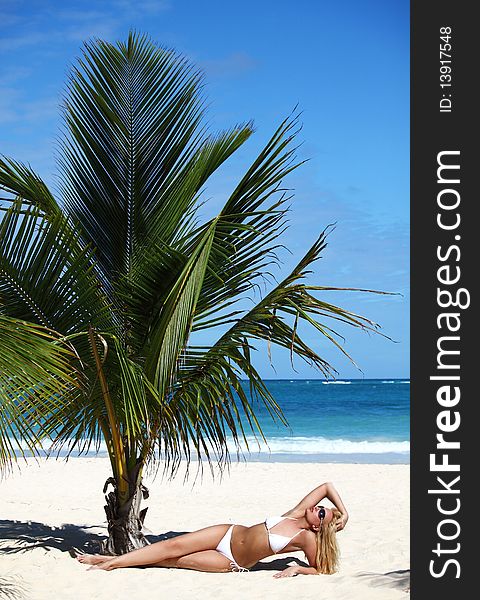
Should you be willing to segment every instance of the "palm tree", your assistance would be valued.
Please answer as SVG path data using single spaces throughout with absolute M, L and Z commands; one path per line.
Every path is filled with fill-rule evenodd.
M 291 273 L 245 309 L 245 296 L 267 281 L 271 265 L 277 262 L 278 238 L 285 229 L 288 194 L 281 181 L 297 166 L 294 143 L 298 118 L 294 115 L 284 121 L 227 198 L 219 214 L 203 223 L 200 217 L 201 194 L 208 179 L 253 134 L 250 122 L 214 135 L 204 128 L 203 75 L 176 52 L 155 46 L 147 37 L 131 33 L 126 43 L 113 44 L 98 40 L 85 44 L 83 55 L 69 77 L 63 112 L 66 127 L 59 145 L 59 191 L 55 196 L 37 174 L 23 164 L 6 158 L 0 162 L 0 185 L 5 192 L 0 225 L 0 310 L 3 315 L 53 336 L 51 361 L 66 361 L 70 367 L 28 383 L 33 398 L 27 407 L 19 390 L 25 368 L 18 354 L 3 347 L 1 407 L 16 407 L 7 413 L 13 439 L 27 439 L 32 451 L 47 437 L 53 451 L 86 451 L 105 442 L 113 473 L 103 490 L 113 487 L 106 497 L 109 535 L 101 551 L 118 555 L 147 543 L 141 532 L 145 511 L 140 509 L 144 468 L 162 463 L 173 476 L 182 458 L 189 462 L 194 455 L 225 467 L 230 459 L 227 443 L 230 434 L 238 448 L 248 432 L 263 437 L 253 404 L 260 402 L 274 418 L 284 420 L 280 409 L 251 362 L 252 344 L 259 340 L 282 346 L 330 376 L 333 368 L 301 339 L 297 326 L 304 321 L 343 351 L 338 336 L 324 321 L 335 320 L 365 329 L 376 329 L 370 321 L 316 298 L 313 293 L 333 288 L 309 286 L 301 281 L 326 245 L 324 231 Z M 5 435 L 0 436 L 3 465 L 15 459 Z M 199 345 L 198 334 L 207 330 L 219 333 L 215 342 Z M 38 367 L 50 374 L 52 366 L 32 349 Z M 51 381 L 59 381 L 54 395 Z

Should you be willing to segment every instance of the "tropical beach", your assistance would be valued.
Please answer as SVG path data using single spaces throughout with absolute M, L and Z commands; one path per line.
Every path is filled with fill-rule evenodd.
M 0 500 L 0 553 L 2 561 L 1 582 L 17 592 L 16 598 L 28 600 L 93 598 L 128 600 L 141 589 L 147 598 L 155 598 L 160 592 L 172 599 L 215 598 L 220 590 L 226 600 L 269 597 L 367 600 L 404 598 L 409 589 L 409 483 L 408 380 L 379 380 L 340 380 L 332 383 L 319 380 L 271 380 L 266 383 L 278 399 L 290 423 L 290 428 L 266 422 L 269 446 L 250 442 L 251 450 L 222 473 L 214 468 L 214 477 L 205 463 L 200 471 L 198 462 L 183 463 L 173 480 L 163 474 L 161 464 L 144 478 L 150 494 L 141 507 L 148 507 L 144 531 L 150 543 L 219 522 L 250 525 L 263 520 L 267 514 L 283 513 L 298 501 L 298 497 L 323 481 L 332 481 L 339 490 L 351 517 L 345 529 L 337 535 L 341 553 L 339 570 L 335 575 L 303 576 L 278 581 L 272 576 L 290 565 L 305 564 L 303 552 L 282 554 L 262 560 L 250 573 L 201 573 L 177 569 L 135 568 L 110 572 L 90 572 L 72 557 L 79 552 L 96 552 L 108 535 L 102 490 L 110 468 L 106 451 L 79 456 L 20 460 L 16 469 L 3 479 Z M 322 429 L 313 415 L 322 402 Z M 355 404 L 354 418 L 349 419 L 349 409 Z
M 302 554 L 278 555 L 264 561 L 249 573 L 203 573 L 178 569 L 148 568 L 121 569 L 111 572 L 91 571 L 70 556 L 69 550 L 106 537 L 106 527 L 102 489 L 109 470 L 108 459 L 86 457 L 36 462 L 32 459 L 3 481 L 0 499 L 1 576 L 24 590 L 25 600 L 77 600 L 81 598 L 96 600 L 129 600 L 141 593 L 144 598 L 167 597 L 171 600 L 210 599 L 221 597 L 225 600 L 265 598 L 335 600 L 391 600 L 406 598 L 409 585 L 409 466 L 400 464 L 292 463 L 236 463 L 220 478 L 212 480 L 207 467 L 202 477 L 196 477 L 196 465 L 191 463 L 189 480 L 184 483 L 185 464 L 173 481 L 163 480 L 160 474 L 153 480 L 146 480 L 151 495 L 143 504 L 148 507 L 146 522 L 148 539 L 155 541 L 173 533 L 188 532 L 217 522 L 251 524 L 262 521 L 266 515 L 284 511 L 297 501 L 298 490 L 306 492 L 322 481 L 332 480 L 342 495 L 350 514 L 348 525 L 338 536 L 341 553 L 340 570 L 334 575 L 300 576 L 277 580 L 272 576 L 296 560 L 304 561 Z
M 345 175 L 344 149 L 359 135 L 332 138 L 337 167 L 326 167 L 342 187 L 325 195 L 311 177 L 301 175 L 305 166 L 303 110 L 288 91 L 288 106 L 258 118 L 212 106 L 206 83 L 216 70 L 179 42 L 180 49 L 136 26 L 139 11 L 160 18 L 141 22 L 156 29 L 172 7 L 126 1 L 95 13 L 95 22 L 113 12 L 118 19 L 98 37 L 80 11 L 60 12 L 59 19 L 84 24 L 61 41 L 68 73 L 61 87 L 50 84 L 60 94 L 54 164 L 31 165 L 29 149 L 11 142 L 23 134 L 13 126 L 0 147 L 0 535 L 0 600 L 144 598 L 307 598 L 372 600 L 403 598 L 409 590 L 409 383 L 405 347 L 393 350 L 408 329 L 389 307 L 403 304 L 407 286 L 399 220 L 370 203 L 372 182 Z M 347 225 L 343 238 L 332 240 L 338 217 Z M 54 67 L 49 41 L 43 69 Z M 53 10 L 37 9 L 37 26 Z M 360 205 L 383 211 L 361 217 Z M 12 22 L 29 26 L 13 8 Z M 335 120 L 338 128 L 349 111 L 342 109 Z M 27 76 L 11 67 L 11 81 Z M 388 231 L 392 224 L 400 234 L 395 243 Z M 52 151 L 50 141 L 42 147 L 42 157 Z M 385 171 L 389 191 L 396 188 Z M 363 143 L 373 138 L 369 126 Z

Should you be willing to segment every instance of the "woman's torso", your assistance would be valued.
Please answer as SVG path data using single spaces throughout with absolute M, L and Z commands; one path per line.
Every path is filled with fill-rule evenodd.
M 264 522 L 258 524 L 248 527 L 241 525 L 236 525 L 233 530 L 231 541 L 231 549 L 234 557 L 238 564 L 249 569 L 259 561 L 267 557 L 275 554 L 270 547 L 268 532 Z M 306 535 L 311 532 L 301 529 L 292 521 L 280 527 L 275 527 L 275 533 L 283 535 L 291 539 L 278 553 L 297 551 L 303 548 Z

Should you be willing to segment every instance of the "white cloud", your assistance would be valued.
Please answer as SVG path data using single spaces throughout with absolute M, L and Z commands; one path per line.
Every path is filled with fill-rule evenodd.
M 258 64 L 256 60 L 245 52 L 236 52 L 226 57 L 217 59 L 198 61 L 199 65 L 205 70 L 209 77 L 215 77 L 236 76 L 254 69 Z
M 33 100 L 26 99 L 20 90 L 13 87 L 0 86 L 0 123 L 5 124 L 15 124 L 22 123 L 43 122 L 49 119 L 55 119 L 59 112 L 59 108 L 60 100 L 59 96 L 46 97 Z
M 18 119 L 18 113 L 16 108 L 19 95 L 18 91 L 12 88 L 2 86 L 0 89 L 0 124 L 4 124 L 13 122 Z
M 170 9 L 172 4 L 166 0 L 141 0 L 137 1 L 133 0 L 113 0 L 112 7 L 122 11 L 125 15 L 130 17 L 134 16 L 147 14 L 152 15 L 160 13 Z
M 13 37 L 0 39 L 0 51 L 10 52 L 29 47 L 51 42 L 52 38 L 52 32 L 48 31 L 43 31 L 41 32 L 37 31 L 35 32 L 26 32 Z

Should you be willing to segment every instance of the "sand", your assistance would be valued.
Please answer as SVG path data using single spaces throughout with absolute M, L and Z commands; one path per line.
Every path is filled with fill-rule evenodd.
M 108 458 L 95 457 L 21 462 L 19 470 L 0 481 L 0 598 L 5 598 L 12 587 L 23 600 L 131 600 L 135 598 L 179 600 L 247 600 L 251 599 L 380 600 L 408 599 L 409 577 L 409 466 L 382 464 L 330 464 L 257 462 L 233 464 L 229 473 L 213 481 L 207 468 L 202 478 L 195 480 L 196 467 L 191 468 L 192 477 L 184 484 L 184 467 L 172 482 L 158 476 L 145 480 L 151 496 L 143 504 L 149 507 L 145 523 L 154 541 L 167 532 L 186 532 L 217 523 L 239 523 L 250 525 L 261 521 L 269 514 L 281 514 L 290 508 L 309 491 L 324 481 L 334 482 L 350 514 L 348 525 L 339 535 L 341 563 L 339 572 L 333 575 L 310 576 L 276 579 L 272 575 L 286 566 L 293 558 L 303 559 L 303 553 L 277 556 L 259 563 L 257 570 L 246 573 L 213 574 L 175 569 L 137 568 L 112 571 L 90 571 L 70 556 L 69 549 L 105 537 L 106 531 L 102 487 L 109 474 Z

